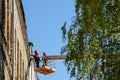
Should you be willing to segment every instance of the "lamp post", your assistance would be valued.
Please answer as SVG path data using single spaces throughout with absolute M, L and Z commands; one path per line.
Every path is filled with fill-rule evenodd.
M 12 0 L 12 42 L 13 40 L 12 48 L 13 46 L 12 51 L 12 80 L 14 80 L 14 72 L 15 60 L 15 32 L 14 19 L 14 2 L 15 4 L 14 0 Z

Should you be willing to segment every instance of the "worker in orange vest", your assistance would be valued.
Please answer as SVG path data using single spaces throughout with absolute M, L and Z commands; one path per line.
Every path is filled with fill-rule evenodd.
M 35 50 L 35 57 L 36 67 L 39 68 L 40 56 L 39 52 L 37 51 L 39 50 Z

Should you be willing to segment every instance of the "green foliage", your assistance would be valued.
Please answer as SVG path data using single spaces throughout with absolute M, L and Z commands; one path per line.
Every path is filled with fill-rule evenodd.
M 65 35 L 66 37 L 66 21 L 62 27 L 61 28 L 62 32 L 63 36 L 62 34 L 62 39 L 65 40 L 66 39 Z
M 75 20 L 71 24 L 68 31 L 67 31 L 65 27 L 66 25 L 66 21 L 64 24 L 61 29 L 62 29 L 63 33 L 63 40 L 68 42 L 67 43 L 62 49 L 61 52 L 62 54 L 67 53 L 67 59 L 65 60 L 65 64 L 67 67 L 71 75 L 71 77 L 75 77 L 85 79 L 85 78 L 90 79 L 105 79 L 105 80 L 110 78 L 114 80 L 119 78 L 117 74 L 119 73 L 120 69 L 118 66 L 118 65 L 120 61 L 119 59 L 110 59 L 112 58 L 108 55 L 115 54 L 113 55 L 117 54 L 117 56 L 120 52 L 120 1 L 118 0 L 76 0 L 75 8 L 76 16 Z M 97 57 L 97 59 L 93 56 L 99 54 L 104 55 L 104 59 L 100 56 Z M 98 62 L 99 62 L 99 64 L 95 64 Z M 98 68 L 99 66 L 99 69 L 96 69 L 96 67 Z

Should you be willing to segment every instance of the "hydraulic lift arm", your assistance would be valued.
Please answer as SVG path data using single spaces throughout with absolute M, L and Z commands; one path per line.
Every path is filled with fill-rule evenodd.
M 48 60 L 55 60 L 66 59 L 66 55 L 54 55 L 52 56 L 42 56 L 43 59 Z

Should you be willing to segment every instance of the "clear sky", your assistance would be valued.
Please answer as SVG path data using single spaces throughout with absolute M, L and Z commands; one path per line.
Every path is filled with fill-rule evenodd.
M 74 0 L 22 0 L 24 8 L 25 15 L 27 28 L 28 36 L 29 41 L 34 43 L 34 47 L 33 50 L 38 49 L 41 55 L 44 50 L 47 54 L 48 55 L 60 55 L 60 52 L 61 48 L 64 44 L 62 42 L 62 34 L 61 27 L 65 21 L 67 21 L 72 18 L 75 14 L 74 4 Z M 38 74 L 39 79 L 42 80 L 70 80 L 68 72 L 67 71 L 65 66 L 63 62 L 65 61 L 63 60 L 56 60 L 55 62 L 54 60 L 56 70 L 57 70 L 56 72 L 48 75 L 47 76 L 42 74 Z M 71 79 L 71 80 L 75 80 L 76 79 Z

